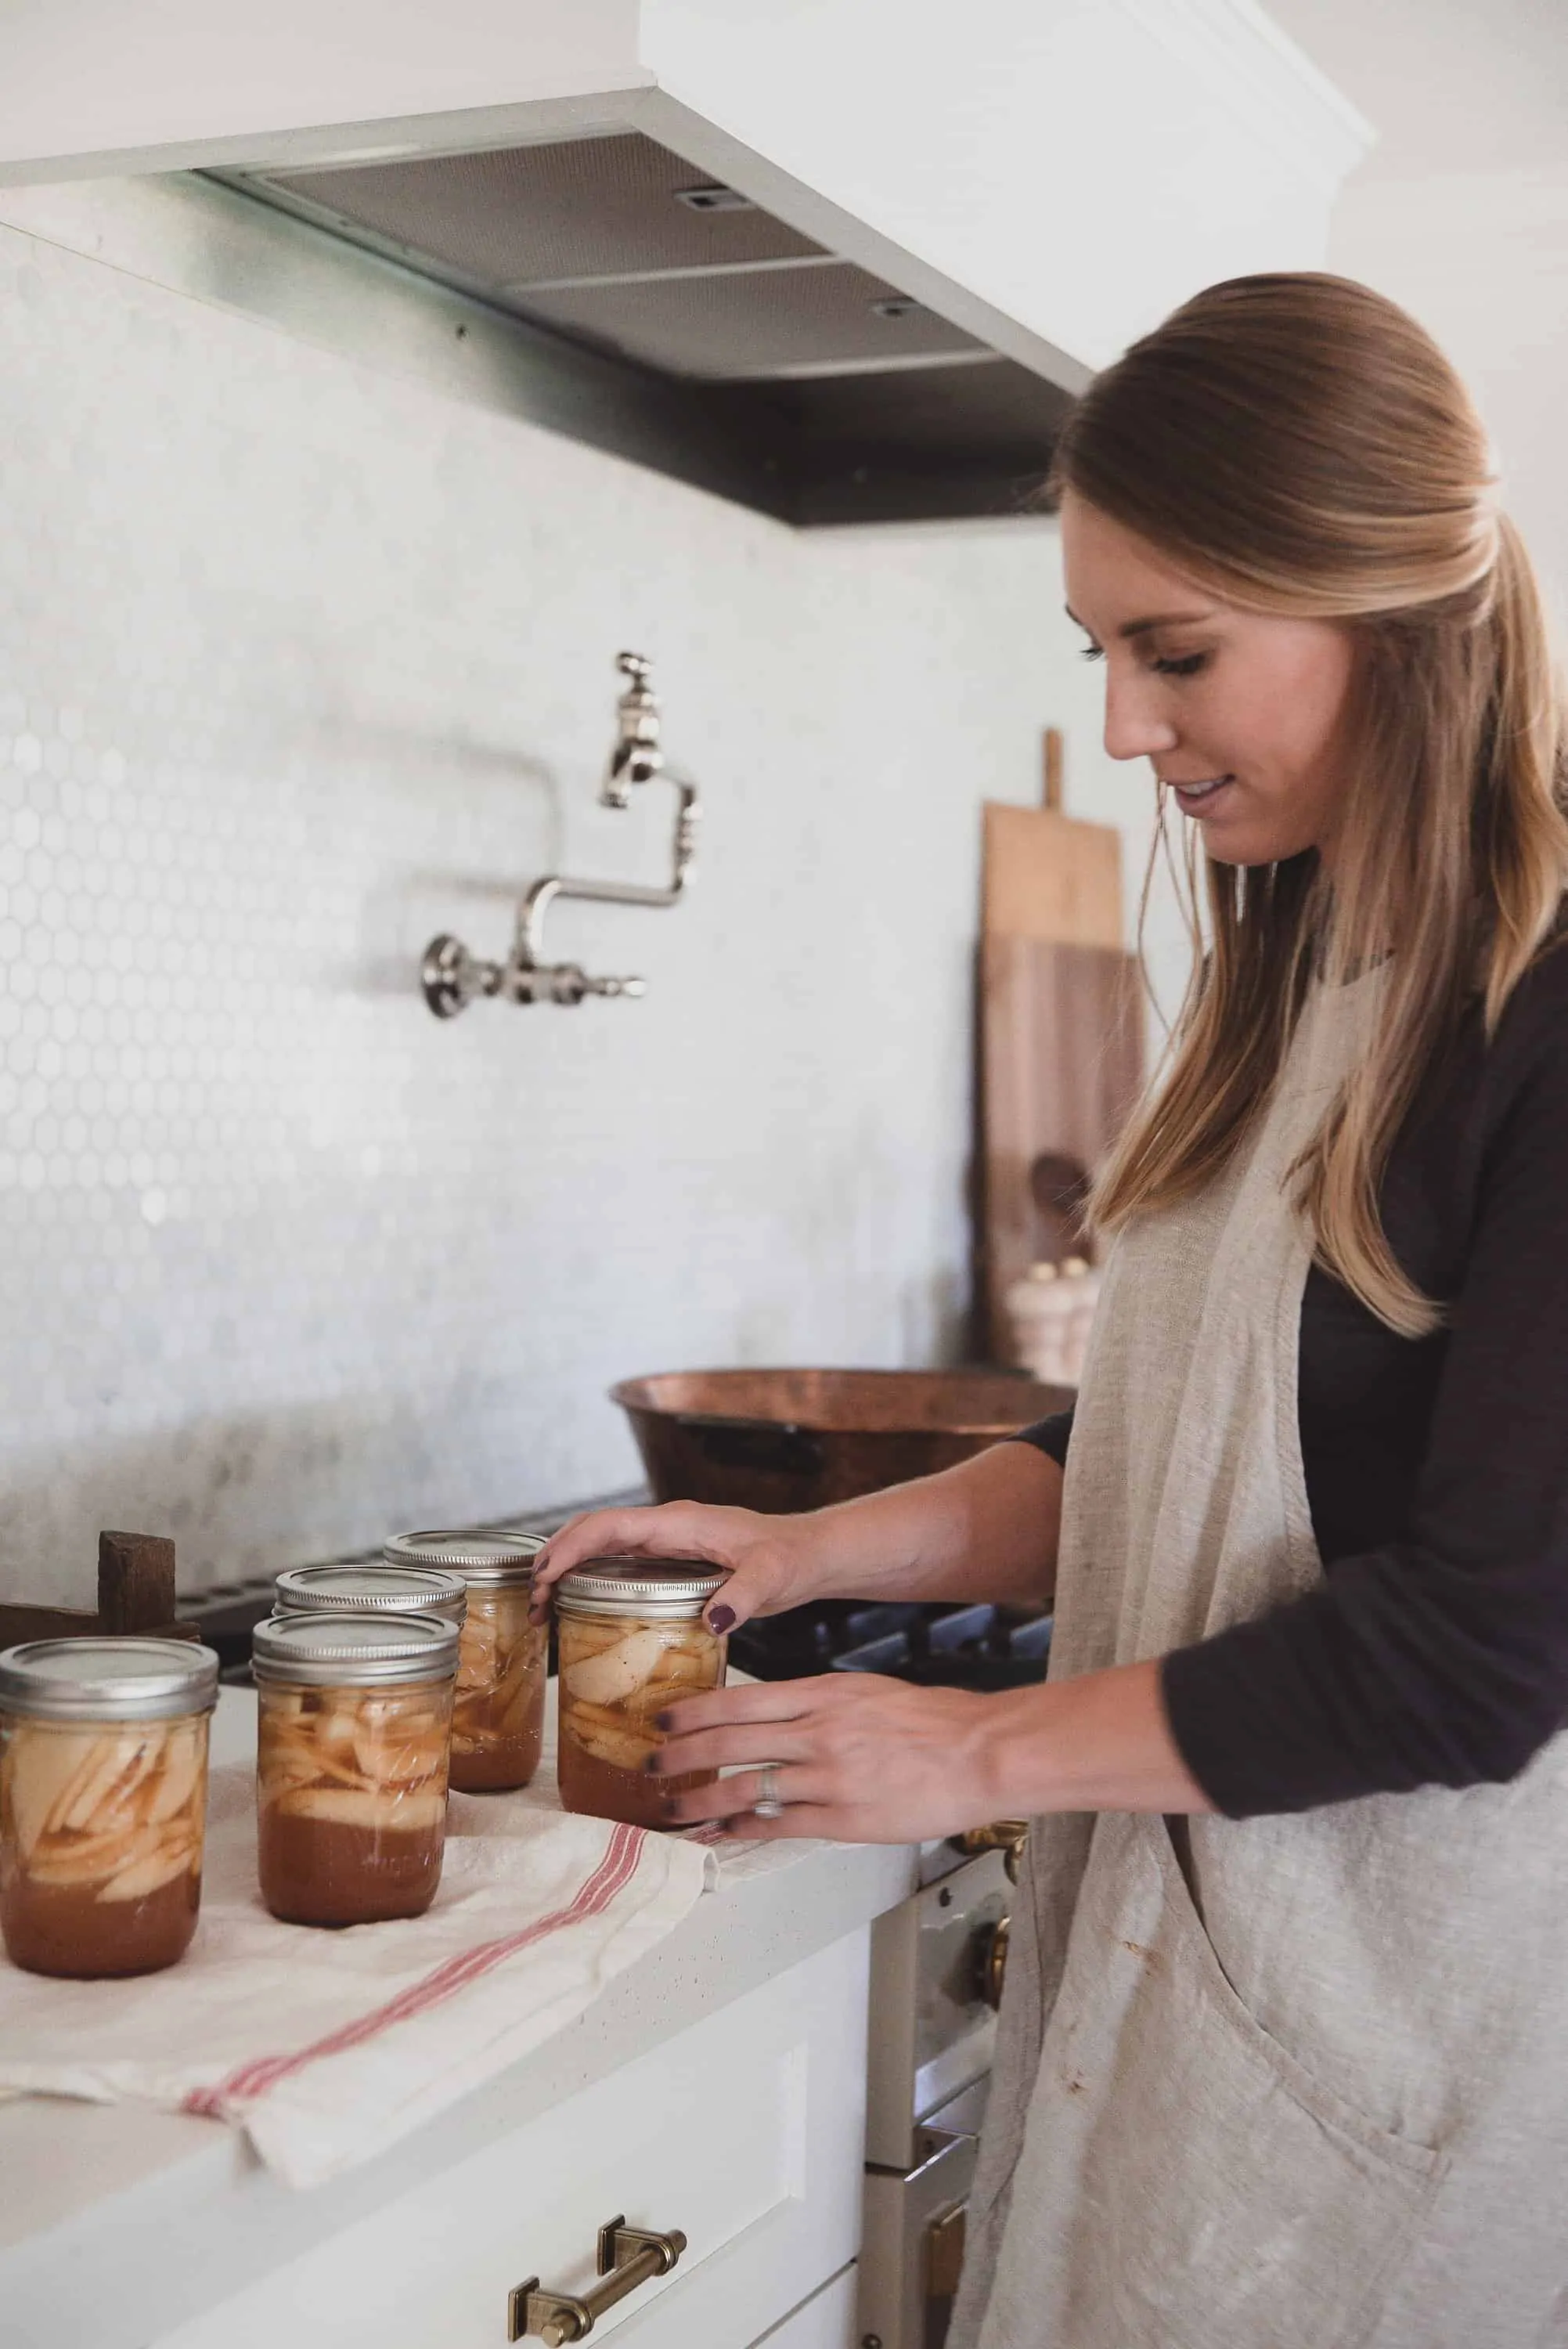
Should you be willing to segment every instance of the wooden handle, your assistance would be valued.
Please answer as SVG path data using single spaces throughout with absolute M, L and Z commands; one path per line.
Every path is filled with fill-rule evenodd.
M 97 1612 L 21 1604 L 0 1605 L 0 1650 L 23 1641 L 105 1634 L 200 1640 L 201 1631 L 197 1625 L 174 1621 L 176 1566 L 175 1544 L 162 1537 L 106 1531 L 100 1534 Z
M 106 1634 L 143 1635 L 170 1625 L 175 1613 L 175 1544 L 159 1537 L 104 1531 L 99 1537 L 98 1589 L 98 1629 Z
M 1060 729 L 1047 728 L 1043 735 L 1043 804 L 1048 812 L 1062 812 L 1064 793 L 1064 739 Z
M 96 1613 L 77 1609 L 67 1609 L 17 1603 L 0 1604 L 0 1650 L 26 1642 L 91 1635 L 99 1629 Z

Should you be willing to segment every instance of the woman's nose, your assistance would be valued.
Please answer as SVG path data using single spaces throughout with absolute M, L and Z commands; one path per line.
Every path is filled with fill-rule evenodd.
M 1161 698 L 1146 678 L 1139 674 L 1120 678 L 1107 674 L 1104 748 L 1112 759 L 1126 760 L 1159 754 L 1176 747 L 1176 730 L 1160 707 Z

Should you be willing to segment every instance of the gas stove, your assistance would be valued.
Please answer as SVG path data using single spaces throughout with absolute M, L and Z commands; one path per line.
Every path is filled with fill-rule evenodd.
M 762 1680 L 786 1680 L 830 1671 L 882 1673 L 920 1685 L 956 1687 L 992 1692 L 1042 1681 L 1049 1657 L 1050 1617 L 992 1605 L 947 1606 L 826 1602 L 750 1621 L 730 1635 L 730 1655 L 737 1668 Z
M 1006 1690 L 1044 1679 L 1048 1654 L 1051 1618 L 1003 1607 L 861 1602 L 824 1601 L 747 1623 L 730 1636 L 730 1658 L 737 1670 L 766 1682 L 804 1677 L 832 1670 L 887 1674 L 921 1685 L 962 1687 L 982 1692 Z M 181 1615 L 201 1625 L 202 1639 L 220 1652 L 225 1679 L 248 1680 L 251 1631 L 272 1609 L 274 1580 L 271 1575 L 213 1586 L 181 1599 Z M 588 1507 L 634 1506 L 650 1497 L 643 1488 L 563 1508 L 496 1520 L 477 1530 L 549 1534 Z M 381 1557 L 379 1547 L 328 1561 L 335 1564 L 373 1562 Z

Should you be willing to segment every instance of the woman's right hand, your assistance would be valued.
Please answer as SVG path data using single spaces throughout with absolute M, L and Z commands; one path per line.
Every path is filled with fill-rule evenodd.
M 552 1536 L 534 1563 L 532 1610 L 536 1620 L 543 1619 L 551 1587 L 569 1569 L 599 1556 L 699 1559 L 727 1569 L 729 1578 L 708 1604 L 705 1617 L 713 1632 L 723 1634 L 755 1616 L 775 1613 L 819 1595 L 812 1557 L 823 1540 L 810 1515 L 776 1516 L 734 1507 L 676 1501 L 655 1506 L 593 1511 L 573 1519 Z

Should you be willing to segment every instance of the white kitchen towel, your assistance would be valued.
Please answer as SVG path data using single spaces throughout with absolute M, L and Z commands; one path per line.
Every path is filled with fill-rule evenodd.
M 31 1975 L 0 1961 L 0 2088 L 103 2101 L 137 2100 L 242 2125 L 263 2160 L 293 2186 L 310 2187 L 378 2152 L 556 2033 L 692 1909 L 718 1867 L 715 1855 L 691 1841 L 560 1812 L 542 1786 L 529 1798 L 452 1796 L 442 1886 L 423 1918 L 329 1931 L 280 1923 L 263 1907 L 256 1887 L 253 1765 L 237 1762 L 212 1771 L 201 1916 L 190 1953 L 177 1968 L 127 1982 L 69 1982 Z

